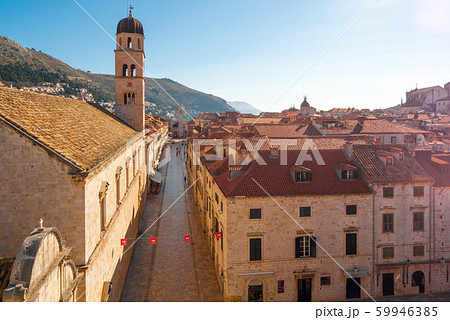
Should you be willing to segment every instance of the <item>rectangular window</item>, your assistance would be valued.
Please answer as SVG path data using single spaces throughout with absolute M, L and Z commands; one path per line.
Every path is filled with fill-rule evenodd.
M 383 198 L 393 198 L 394 196 L 394 188 L 392 187 L 383 187 Z
M 413 256 L 424 256 L 424 246 L 422 245 L 418 246 L 413 246 Z
M 346 236 L 346 255 L 356 255 L 357 253 L 357 233 L 347 233 Z
M 311 207 L 300 207 L 299 210 L 299 216 L 302 217 L 311 217 Z
M 221 207 L 221 211 L 223 214 L 223 203 L 222 200 L 220 205 Z
M 311 181 L 312 179 L 312 177 L 311 172 L 305 171 L 298 171 L 296 172 L 295 173 L 295 181 L 298 182 Z
M 217 193 L 215 193 L 215 200 L 218 205 L 219 202 L 219 198 Z
M 105 231 L 106 229 L 106 196 L 102 196 L 104 197 L 100 200 L 100 217 L 101 231 Z
M 422 212 L 414 212 L 413 215 L 413 231 L 423 231 L 424 229 L 424 213 Z
M 344 180 L 348 180 L 357 179 L 358 175 L 358 171 L 354 170 L 342 170 L 341 175 L 341 179 Z
M 392 144 L 396 144 L 397 142 L 397 137 L 393 136 L 391 138 L 391 142 Z
M 394 247 L 384 247 L 383 250 L 383 258 L 385 259 L 394 258 Z
M 357 215 L 357 205 L 347 205 L 346 208 L 346 215 Z
M 261 211 L 263 210 L 259 209 L 250 209 L 250 219 L 261 219 Z
M 257 261 L 262 260 L 262 239 L 260 238 L 252 238 L 254 239 L 250 239 L 250 261 Z
M 329 276 L 324 276 L 326 277 L 321 277 L 320 280 L 320 285 L 323 286 L 327 286 L 331 285 L 331 277 Z
M 295 258 L 316 257 L 316 237 L 302 236 L 300 236 L 295 238 Z
M 413 187 L 413 193 L 414 197 L 423 197 L 424 195 L 424 187 L 422 186 L 418 186 L 420 187 Z
M 393 213 L 385 213 L 387 214 L 383 214 L 383 222 L 382 231 L 385 232 L 394 232 L 393 223 Z

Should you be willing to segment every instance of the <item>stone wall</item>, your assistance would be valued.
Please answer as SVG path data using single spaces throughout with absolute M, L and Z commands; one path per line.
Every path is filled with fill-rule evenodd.
M 84 240 L 84 182 L 76 183 L 68 173 L 72 168 L 44 149 L 34 143 L 29 139 L 15 131 L 10 127 L 0 123 L 0 165 L 1 169 L 0 174 L 0 200 L 0 256 L 15 257 L 23 241 L 31 230 L 38 226 L 40 219 L 44 218 L 44 225 L 52 225 L 62 232 L 65 241 L 73 246 L 72 257 L 76 262 L 81 264 L 85 261 Z

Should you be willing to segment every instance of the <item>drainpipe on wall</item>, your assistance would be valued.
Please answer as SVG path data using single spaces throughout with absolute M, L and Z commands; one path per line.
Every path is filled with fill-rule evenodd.
M 436 204 L 435 195 L 435 188 L 432 188 L 433 194 L 433 201 L 432 199 L 433 207 L 433 260 L 436 260 L 436 249 L 435 226 L 435 208 Z
M 376 193 L 374 189 L 374 187 L 372 184 L 373 200 L 372 224 L 373 223 L 372 229 L 373 227 L 372 234 L 372 293 L 376 292 L 375 291 L 375 197 Z
M 431 264 L 432 266 L 431 259 L 431 254 L 432 254 L 431 250 L 432 246 L 431 239 L 431 215 L 432 197 L 432 186 L 430 183 L 429 192 L 429 283 L 431 283 Z

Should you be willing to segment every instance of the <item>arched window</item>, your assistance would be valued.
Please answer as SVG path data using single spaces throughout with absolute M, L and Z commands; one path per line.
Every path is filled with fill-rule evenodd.
M 131 104 L 135 104 L 135 95 L 136 94 L 132 93 L 131 102 Z
M 125 171 L 126 177 L 126 184 L 127 188 L 128 188 L 130 181 L 129 173 L 130 161 L 131 163 L 129 156 L 126 161 L 126 165 L 125 163 L 126 169 L 126 173 Z
M 122 48 L 122 40 L 123 39 L 119 38 L 119 48 Z
M 125 64 L 123 66 L 123 75 L 124 77 L 128 76 L 128 66 L 129 65 Z
M 138 49 L 141 49 L 141 42 L 139 37 L 138 40 Z
M 124 105 L 128 104 L 127 103 L 127 95 L 128 94 L 124 93 Z
M 128 93 L 127 96 L 127 104 L 132 104 L 132 102 L 131 93 Z
M 132 46 L 132 42 L 131 37 L 128 37 L 127 44 L 127 48 L 130 48 L 131 50 Z
M 116 197 L 117 205 L 120 205 L 121 198 L 120 181 L 122 171 L 122 167 L 119 166 L 116 171 Z
M 132 77 L 136 76 L 135 71 L 136 73 L 136 68 L 134 64 L 132 64 L 131 67 L 131 72 L 130 76 Z
M 136 151 L 133 155 L 132 159 L 133 171 L 133 178 L 136 174 Z

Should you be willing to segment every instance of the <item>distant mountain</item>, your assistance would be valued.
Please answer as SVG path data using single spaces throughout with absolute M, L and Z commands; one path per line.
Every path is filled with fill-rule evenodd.
M 256 115 L 259 115 L 262 111 L 256 108 L 250 104 L 245 102 L 237 101 L 227 101 L 227 104 L 234 108 L 241 113 L 248 113 Z
M 391 107 L 385 109 L 385 110 L 392 111 L 397 111 L 401 110 L 401 106 L 400 104 L 398 105 Z
M 29 49 L 10 39 L 0 36 L 0 81 L 7 85 L 20 86 L 38 86 L 45 82 L 54 83 L 66 83 L 70 86 L 65 91 L 65 95 L 76 94 L 76 89 L 85 88 L 93 95 L 96 101 L 114 102 L 114 75 L 96 74 L 75 69 L 61 61 L 49 55 L 34 49 Z M 186 111 L 193 117 L 205 112 L 224 112 L 233 110 L 224 99 L 189 88 L 172 80 L 165 79 L 154 79 L 176 100 L 183 105 Z M 146 112 L 175 119 L 178 106 L 152 79 L 146 77 Z M 189 116 L 185 114 L 185 120 L 190 120 Z

